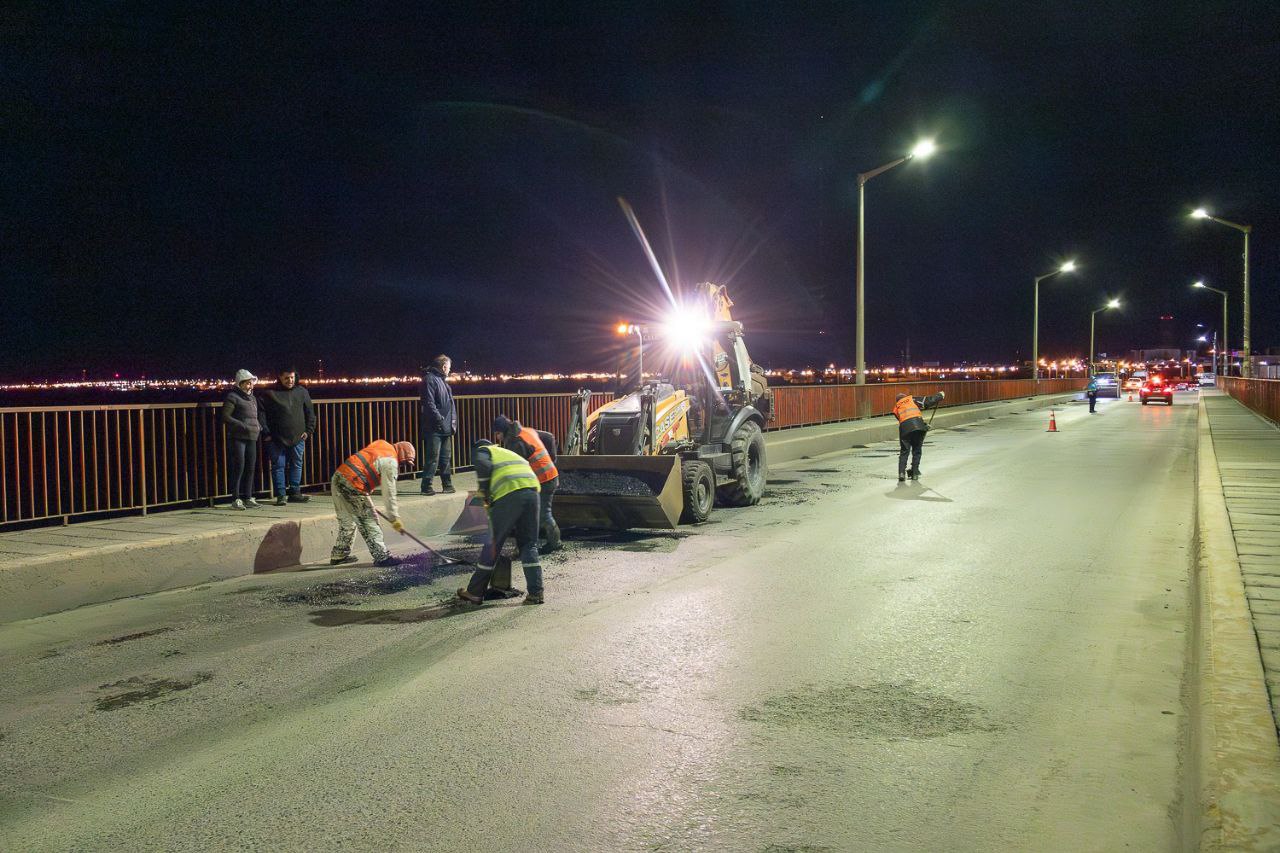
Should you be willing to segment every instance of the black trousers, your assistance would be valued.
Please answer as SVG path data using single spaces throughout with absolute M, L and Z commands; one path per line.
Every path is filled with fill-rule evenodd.
M 926 433 L 923 429 L 900 437 L 900 448 L 898 470 L 899 477 L 904 477 L 906 473 L 908 456 L 911 456 L 911 468 L 913 472 L 918 471 L 922 452 L 923 443 Z
M 1087 392 L 1087 396 L 1089 405 L 1089 412 L 1094 414 L 1097 397 L 1097 391 Z
M 229 463 L 229 490 L 233 498 L 248 499 L 253 495 L 258 453 L 258 440 L 230 439 L 228 443 Z

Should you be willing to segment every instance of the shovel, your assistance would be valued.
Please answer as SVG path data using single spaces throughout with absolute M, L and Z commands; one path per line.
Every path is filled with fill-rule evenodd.
M 446 556 L 430 546 L 413 534 L 407 530 L 399 531 L 422 548 L 443 564 L 448 565 L 472 565 L 464 561 L 454 559 Z M 386 515 L 375 507 L 374 510 L 377 515 L 384 520 L 390 522 Z

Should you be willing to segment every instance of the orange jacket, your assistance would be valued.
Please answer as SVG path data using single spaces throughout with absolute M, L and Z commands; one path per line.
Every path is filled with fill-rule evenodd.
M 391 444 L 384 440 L 376 440 L 369 445 L 351 456 L 337 468 L 337 473 L 349 482 L 356 491 L 365 494 L 372 494 L 382 482 L 375 462 L 379 457 L 388 457 L 398 461 L 397 452 Z
M 540 484 L 544 484 L 558 477 L 558 470 L 547 449 L 535 430 L 529 427 L 522 427 L 518 435 L 520 440 L 533 450 L 527 459 Z
M 893 412 L 899 423 L 915 418 L 922 418 L 922 412 L 911 395 L 907 395 L 896 402 L 893 408 Z

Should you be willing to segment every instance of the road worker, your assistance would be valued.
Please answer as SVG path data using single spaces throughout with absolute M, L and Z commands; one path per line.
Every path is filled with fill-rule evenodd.
M 548 432 L 527 427 L 501 413 L 494 419 L 492 427 L 495 443 L 515 452 L 528 461 L 539 482 L 540 535 L 545 537 L 545 544 L 539 549 L 543 554 L 553 552 L 561 548 L 561 534 L 552 512 L 552 504 L 558 485 L 558 471 L 555 464 L 557 442 L 554 436 Z
M 538 498 L 539 486 L 538 480 L 528 461 L 515 452 L 481 439 L 472 447 L 472 462 L 477 480 L 478 491 L 487 510 L 489 523 L 489 537 L 482 550 L 478 564 L 467 586 L 456 591 L 460 600 L 473 604 L 482 604 L 506 540 L 514 534 L 528 587 L 524 604 L 542 604 L 544 591 L 538 544 L 539 506 Z
M 922 409 L 938 406 L 945 397 L 945 392 L 941 391 L 934 395 L 919 398 L 903 393 L 897 394 L 893 412 L 899 424 L 900 448 L 898 464 L 898 481 L 902 482 L 909 476 L 916 481 L 921 475 L 919 466 L 924 438 L 929 428 L 922 416 Z M 911 458 L 911 466 L 908 471 L 907 464 L 909 454 Z
M 397 479 L 402 469 L 413 468 L 417 451 L 412 443 L 403 440 L 394 444 L 379 439 L 347 458 L 334 473 L 330 482 L 338 523 L 338 534 L 331 554 L 330 563 L 336 565 L 354 562 L 358 559 L 350 554 L 354 531 L 358 528 L 373 558 L 375 565 L 380 567 L 394 565 L 398 562 L 388 552 L 375 514 L 371 494 L 381 486 L 385 504 L 385 516 L 397 532 L 403 532 L 404 527 L 399 515 L 397 495 Z

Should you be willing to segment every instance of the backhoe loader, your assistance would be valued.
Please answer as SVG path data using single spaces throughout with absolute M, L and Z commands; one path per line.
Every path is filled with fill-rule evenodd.
M 763 430 L 773 413 L 772 396 L 762 369 L 751 363 L 744 343 L 742 325 L 730 317 L 731 302 L 723 286 L 703 282 L 672 320 L 664 325 L 629 327 L 641 340 L 659 338 L 683 351 L 683 365 L 670 380 L 647 380 L 639 369 L 634 390 L 589 413 L 590 392 L 580 391 L 572 401 L 569 428 L 563 452 L 556 458 L 561 480 L 553 511 L 561 527 L 616 528 L 674 528 L 678 522 L 695 523 L 706 521 L 714 505 L 744 506 L 757 504 L 764 490 L 768 470 Z

